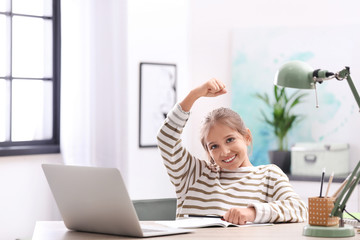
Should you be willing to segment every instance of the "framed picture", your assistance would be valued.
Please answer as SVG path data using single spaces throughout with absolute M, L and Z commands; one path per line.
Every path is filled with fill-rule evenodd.
M 142 62 L 139 67 L 140 78 L 139 101 L 139 148 L 157 147 L 157 133 L 164 121 L 168 112 L 172 109 L 176 102 L 176 65 L 174 64 L 156 63 Z

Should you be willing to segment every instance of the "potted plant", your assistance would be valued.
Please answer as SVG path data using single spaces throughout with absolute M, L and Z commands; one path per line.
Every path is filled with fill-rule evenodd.
M 308 94 L 304 93 L 300 93 L 300 89 L 296 91 L 289 96 L 286 93 L 285 88 L 280 88 L 274 85 L 273 94 L 274 92 L 274 101 L 271 102 L 268 93 L 261 94 L 257 93 L 256 97 L 263 101 L 272 111 L 268 117 L 262 109 L 261 111 L 262 117 L 265 122 L 272 127 L 275 136 L 277 140 L 277 150 L 270 150 L 269 153 L 270 162 L 277 165 L 286 173 L 290 173 L 290 163 L 291 157 L 290 152 L 288 149 L 287 135 L 292 127 L 303 118 L 303 116 L 294 114 L 292 110 L 295 106 L 302 102 L 303 98 Z

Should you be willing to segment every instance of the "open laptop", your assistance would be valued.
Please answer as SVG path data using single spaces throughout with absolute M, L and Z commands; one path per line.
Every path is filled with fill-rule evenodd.
M 148 237 L 186 233 L 190 232 L 193 230 L 164 227 L 157 225 L 141 225 L 118 168 L 108 168 L 77 166 L 47 164 L 43 164 L 42 167 L 56 202 L 63 219 L 65 226 L 69 229 L 79 231 L 118 235 L 137 237 Z

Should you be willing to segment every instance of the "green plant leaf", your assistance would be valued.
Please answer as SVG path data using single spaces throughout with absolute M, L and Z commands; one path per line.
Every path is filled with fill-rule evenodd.
M 275 84 L 274 87 L 274 94 L 276 102 L 280 101 L 279 100 L 278 88 Z
M 259 99 L 261 100 L 269 106 L 271 105 L 270 102 L 269 97 L 267 93 L 265 93 L 262 95 L 258 93 L 256 93 L 255 96 Z
M 297 115 L 292 113 L 291 111 L 294 107 L 302 102 L 304 97 L 308 95 L 307 93 L 301 93 L 300 90 L 297 91 L 288 96 L 286 92 L 285 88 L 280 88 L 275 85 L 273 91 L 275 101 L 271 102 L 268 94 L 266 93 L 263 94 L 257 93 L 255 95 L 258 99 L 262 100 L 272 112 L 269 118 L 262 109 L 260 110 L 262 118 L 266 124 L 270 125 L 273 129 L 275 136 L 277 137 L 278 147 L 281 151 L 287 149 L 287 142 L 286 144 L 287 135 L 291 128 L 300 121 L 304 119 L 305 115 Z
M 273 122 L 270 120 L 268 118 L 264 112 L 263 110 L 260 111 L 262 115 L 264 121 L 271 126 L 273 125 Z
M 290 109 L 294 107 L 296 105 L 300 103 L 301 103 L 303 98 L 309 94 L 305 93 L 303 94 L 302 94 L 296 97 L 295 99 L 292 103 L 290 107 Z

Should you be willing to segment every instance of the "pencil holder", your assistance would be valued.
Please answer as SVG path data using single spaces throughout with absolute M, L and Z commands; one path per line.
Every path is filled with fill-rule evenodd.
M 339 221 L 339 217 L 329 217 L 330 214 L 334 206 L 334 204 L 335 198 L 327 197 L 326 198 L 322 197 L 323 198 L 317 197 L 310 197 L 309 199 L 308 197 L 309 217 L 309 225 L 322 226 L 333 226 L 338 225 Z

